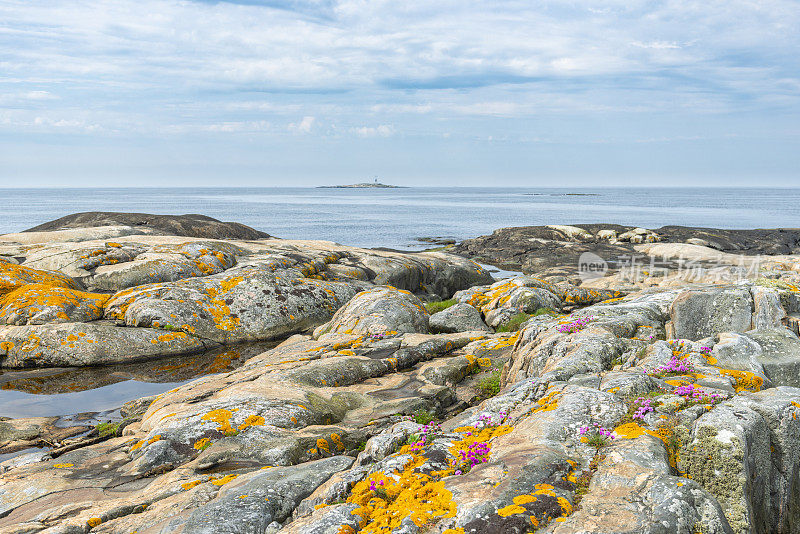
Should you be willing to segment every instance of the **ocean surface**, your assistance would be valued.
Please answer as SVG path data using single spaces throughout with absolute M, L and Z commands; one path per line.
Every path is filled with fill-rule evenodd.
M 65 215 L 82 211 L 122 211 L 167 214 L 199 213 L 223 220 L 240 222 L 278 237 L 329 240 L 350 245 L 404 249 L 418 249 L 432 246 L 415 241 L 420 237 L 447 237 L 459 240 L 489 233 L 498 228 L 512 226 L 606 222 L 654 228 L 670 224 L 729 228 L 800 227 L 800 189 L 728 188 L 452 188 L 433 187 L 429 188 L 373 189 L 265 188 L 97 188 L 75 189 L 0 189 L 0 233 L 17 232 Z

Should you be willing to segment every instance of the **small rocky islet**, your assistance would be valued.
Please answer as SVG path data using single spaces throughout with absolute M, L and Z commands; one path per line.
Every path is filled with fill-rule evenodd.
M 69 216 L 29 231 L 0 237 L 0 366 L 10 370 L 61 367 L 96 369 L 166 358 L 171 362 L 202 352 L 273 340 L 277 346 L 251 357 L 235 369 L 203 376 L 158 395 L 127 403 L 113 428 L 70 430 L 48 418 L 0 419 L 0 454 L 41 443 L 44 435 L 54 446 L 0 462 L 0 533 L 285 533 L 310 534 L 440 533 L 800 533 L 800 230 L 734 231 L 669 227 L 652 230 L 611 225 L 552 226 L 505 229 L 437 251 L 410 253 L 274 238 L 245 226 L 197 216 L 94 213 Z M 658 268 L 631 269 L 612 263 L 603 277 L 580 278 L 579 256 L 587 252 L 606 258 L 633 254 L 658 261 Z M 523 272 L 498 282 L 474 260 Z

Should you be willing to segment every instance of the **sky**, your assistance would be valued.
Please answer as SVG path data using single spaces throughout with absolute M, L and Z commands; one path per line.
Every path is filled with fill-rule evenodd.
M 372 180 L 410 186 L 800 186 L 800 0 L 614 1 L 329 0 L 0 0 L 0 187 L 81 186 L 307 186 Z

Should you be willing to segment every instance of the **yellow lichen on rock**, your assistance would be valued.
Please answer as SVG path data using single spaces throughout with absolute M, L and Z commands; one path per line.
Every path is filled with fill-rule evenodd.
M 224 433 L 234 431 L 230 423 L 230 419 L 232 415 L 232 411 L 225 409 L 216 409 L 204 414 L 200 419 L 204 421 L 211 421 L 219 424 L 217 430 Z
M 29 284 L 40 284 L 52 287 L 59 287 L 67 289 L 79 289 L 78 284 L 71 278 L 63 274 L 35 269 L 10 263 L 0 263 L 0 295 L 2 295 Z
M 243 430 L 251 426 L 257 426 L 264 425 L 265 421 L 264 417 L 254 414 L 249 416 L 248 416 L 242 424 L 238 426 L 238 430 Z
M 427 461 L 424 456 L 413 455 L 412 459 L 406 464 L 401 472 L 397 472 L 392 476 L 387 476 L 380 472 L 374 474 L 355 485 L 347 502 L 358 504 L 359 508 L 355 509 L 351 514 L 360 516 L 361 533 L 366 534 L 390 533 L 397 529 L 405 518 L 409 517 L 418 526 L 429 524 L 442 517 L 454 517 L 456 513 L 456 505 L 452 498 L 452 493 L 444 487 L 444 481 L 436 481 L 432 476 L 416 471 Z M 373 482 L 380 485 L 380 492 L 373 491 L 370 486 Z

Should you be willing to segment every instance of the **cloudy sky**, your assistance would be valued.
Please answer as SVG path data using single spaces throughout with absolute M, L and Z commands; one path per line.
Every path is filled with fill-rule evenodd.
M 308 185 L 360 181 L 377 175 L 385 182 L 414 185 L 800 185 L 800 3 L 796 0 L 539 1 L 325 0 L 0 0 L 0 186 L 79 185 Z

